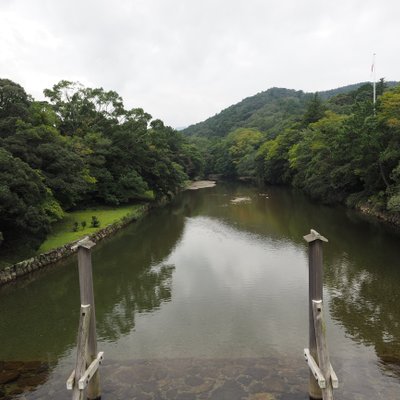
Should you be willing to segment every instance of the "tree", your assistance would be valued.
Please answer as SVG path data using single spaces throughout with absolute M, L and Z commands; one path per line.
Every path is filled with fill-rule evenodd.
M 274 139 L 264 142 L 260 147 L 257 153 L 257 167 L 258 175 L 263 182 L 275 184 L 290 183 L 292 178 L 293 172 L 290 168 L 289 163 L 289 151 L 292 146 L 299 142 L 301 135 L 298 127 L 292 127 L 294 128 L 284 130 L 283 132 Z
M 115 91 L 106 91 L 102 88 L 86 88 L 78 82 L 74 82 L 62 80 L 50 89 L 45 89 L 44 93 L 51 103 L 60 120 L 60 127 L 61 133 L 69 136 L 76 135 L 81 136 L 90 131 L 95 132 L 99 130 L 105 132 L 110 129 L 125 115 L 122 99 Z
M 29 237 L 37 246 L 49 230 L 52 223 L 62 218 L 63 214 L 61 207 L 54 198 L 50 189 L 44 184 L 43 179 L 39 172 L 34 170 L 27 164 L 4 149 L 0 148 L 0 223 L 4 238 L 7 241 Z
M 18 157 L 36 170 L 41 170 L 43 175 L 46 186 L 51 189 L 55 197 L 65 209 L 71 208 L 79 202 L 94 181 L 92 177 L 90 176 L 82 158 L 75 152 L 69 139 L 61 136 L 58 131 L 54 127 L 47 125 L 34 126 L 30 123 L 20 122 L 18 126 L 15 134 L 4 139 L 1 143 L 3 147 L 13 154 L 14 157 Z
M 309 102 L 306 111 L 303 116 L 303 122 L 304 126 L 306 126 L 312 123 L 316 122 L 324 116 L 324 111 L 325 113 L 326 108 L 323 104 L 323 103 L 318 94 L 319 93 L 315 93 Z
M 229 153 L 237 175 L 238 176 L 256 177 L 256 164 L 255 162 L 257 150 L 261 143 L 263 134 L 255 129 L 245 128 L 240 128 L 230 133 L 226 138 Z
M 26 119 L 30 102 L 25 91 L 19 84 L 7 79 L 0 79 L 0 137 L 5 137 L 14 133 L 15 129 L 16 121 L 20 119 Z
M 300 141 L 289 150 L 289 159 L 290 167 L 294 172 L 294 185 L 303 189 L 313 197 L 326 202 L 336 202 L 345 200 L 348 195 L 360 187 L 359 179 L 354 173 L 351 150 L 353 139 L 346 129 L 347 117 L 330 112 L 326 112 L 325 117 L 314 123 L 310 124 L 307 130 L 303 131 Z

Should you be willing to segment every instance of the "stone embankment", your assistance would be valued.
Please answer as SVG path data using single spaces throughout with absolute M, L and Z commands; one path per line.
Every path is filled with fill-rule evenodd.
M 69 243 L 55 249 L 7 267 L 0 271 L 0 286 L 13 281 L 32 272 L 61 260 L 71 255 L 77 250 L 72 248 L 77 241 L 79 240 Z M 110 236 L 123 227 L 140 218 L 136 216 L 128 216 L 119 221 L 103 228 L 89 236 L 90 240 L 96 243 L 105 238 Z M 149 205 L 144 205 L 142 211 L 141 215 L 145 215 L 149 209 Z
M 361 211 L 363 214 L 371 216 L 388 223 L 393 225 L 400 226 L 400 216 L 397 212 L 397 214 L 390 214 L 386 212 L 375 210 L 372 208 L 367 204 L 362 204 L 357 207 L 359 211 Z

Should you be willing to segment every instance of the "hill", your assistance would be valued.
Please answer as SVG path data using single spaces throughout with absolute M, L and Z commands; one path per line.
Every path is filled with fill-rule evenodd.
M 275 137 L 283 129 L 302 117 L 313 94 L 289 89 L 273 87 L 267 90 L 246 98 L 238 103 L 227 108 L 216 115 L 182 130 L 182 132 L 188 135 L 211 137 L 224 137 L 230 132 L 238 128 L 255 128 L 271 137 Z M 317 93 L 322 100 L 328 100 L 335 96 L 352 92 L 364 85 L 369 84 L 368 82 L 362 82 Z M 386 82 L 387 86 L 394 86 L 397 82 Z

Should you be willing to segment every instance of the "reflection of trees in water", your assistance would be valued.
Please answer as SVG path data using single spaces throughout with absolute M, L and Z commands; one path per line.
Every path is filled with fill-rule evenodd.
M 129 229 L 114 240 L 112 244 L 102 247 L 95 255 L 94 262 L 96 266 L 95 277 L 96 313 L 99 337 L 108 340 L 116 340 L 121 335 L 126 334 L 134 328 L 135 322 L 135 313 L 150 312 L 160 307 L 162 303 L 171 300 L 172 274 L 175 266 L 166 265 L 165 261 L 182 235 L 184 223 L 182 212 L 175 212 L 168 207 L 164 209 L 155 210 L 143 220 L 133 225 Z
M 377 272 L 368 268 L 361 268 L 359 264 L 349 261 L 347 256 L 343 255 L 335 258 L 326 269 L 325 282 L 329 289 L 331 295 L 330 312 L 333 318 L 341 323 L 349 335 L 357 341 L 374 346 L 376 353 L 383 362 L 394 362 L 400 365 L 400 310 L 398 306 L 400 299 L 398 287 L 399 282 L 398 273 L 393 273 L 388 269 Z
M 330 240 L 324 247 L 324 255 L 325 285 L 331 293 L 330 311 L 333 318 L 340 323 L 355 340 L 373 346 L 381 360 L 400 362 L 400 272 L 398 256 L 399 233 L 383 224 L 364 217 L 357 212 L 340 207 L 331 207 L 311 202 L 308 198 L 294 190 L 276 187 L 271 187 L 259 190 L 250 186 L 219 185 L 212 191 L 218 200 L 209 203 L 200 200 L 207 197 L 200 194 L 197 199 L 198 213 L 206 211 L 212 216 L 223 219 L 241 229 L 262 234 L 274 239 L 281 240 L 287 239 L 307 248 L 302 236 L 314 228 Z M 228 200 L 236 195 L 251 197 L 252 202 L 232 206 Z M 268 198 L 257 195 L 262 192 L 268 194 Z M 221 209 L 222 202 L 228 203 L 226 207 Z
M 184 217 L 179 213 L 172 215 L 167 208 L 162 210 L 154 210 L 144 219 L 122 230 L 109 240 L 99 243 L 95 248 L 93 254 L 93 269 L 97 323 L 99 338 L 114 339 L 134 328 L 134 313 L 139 312 L 150 312 L 171 298 L 171 284 L 173 267 L 163 263 L 183 233 Z M 21 283 L 3 290 L 0 294 L 0 360 L 51 360 L 55 361 L 71 348 L 75 347 L 79 316 L 79 288 L 76 257 L 73 257 L 63 266 L 56 267 L 29 284 Z
M 135 313 L 150 312 L 159 308 L 163 302 L 168 302 L 171 298 L 171 293 L 172 273 L 175 266 L 167 265 L 162 265 L 156 270 L 152 269 L 146 270 L 136 279 L 130 282 L 125 289 L 124 292 L 119 294 L 119 302 L 115 303 L 110 311 L 106 312 L 102 311 L 99 320 L 99 327 L 98 332 L 99 338 L 110 340 L 117 340 L 121 335 L 129 333 L 135 326 Z

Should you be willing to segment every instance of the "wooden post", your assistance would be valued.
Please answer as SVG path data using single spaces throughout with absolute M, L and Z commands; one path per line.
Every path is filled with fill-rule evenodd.
M 95 246 L 95 243 L 86 238 L 85 239 L 77 243 L 78 253 L 78 262 L 79 274 L 80 292 L 81 304 L 89 304 L 91 308 L 89 330 L 87 349 L 87 358 L 86 362 L 89 366 L 97 357 L 97 344 L 96 325 L 95 308 L 93 286 L 92 269 L 91 252 L 91 248 Z M 97 370 L 91 379 L 87 387 L 87 398 L 91 400 L 101 399 L 101 391 L 100 386 L 99 371 Z
M 331 367 L 325 334 L 325 322 L 323 316 L 323 303 L 320 299 L 319 301 L 313 300 L 312 303 L 313 308 L 314 324 L 317 346 L 317 350 L 319 367 L 326 382 L 325 388 L 322 388 L 322 392 L 323 400 L 333 400 L 333 389 L 331 379 Z
M 72 400 L 83 400 L 83 391 L 79 389 L 77 382 L 84 375 L 86 368 L 86 351 L 89 333 L 91 309 L 90 305 L 81 305 L 81 309 L 79 326 L 78 335 L 77 354 L 76 363 L 75 369 L 69 380 L 72 380 L 73 391 Z M 73 383 L 75 380 L 75 386 Z
M 329 241 L 314 230 L 311 230 L 310 234 L 303 237 L 309 243 L 309 350 L 312 357 L 317 361 L 317 345 L 314 324 L 312 300 L 322 300 L 323 294 L 323 274 L 322 261 L 323 257 L 322 246 L 323 242 L 327 242 Z M 322 399 L 322 392 L 312 372 L 310 370 L 309 387 L 309 395 L 311 399 Z

